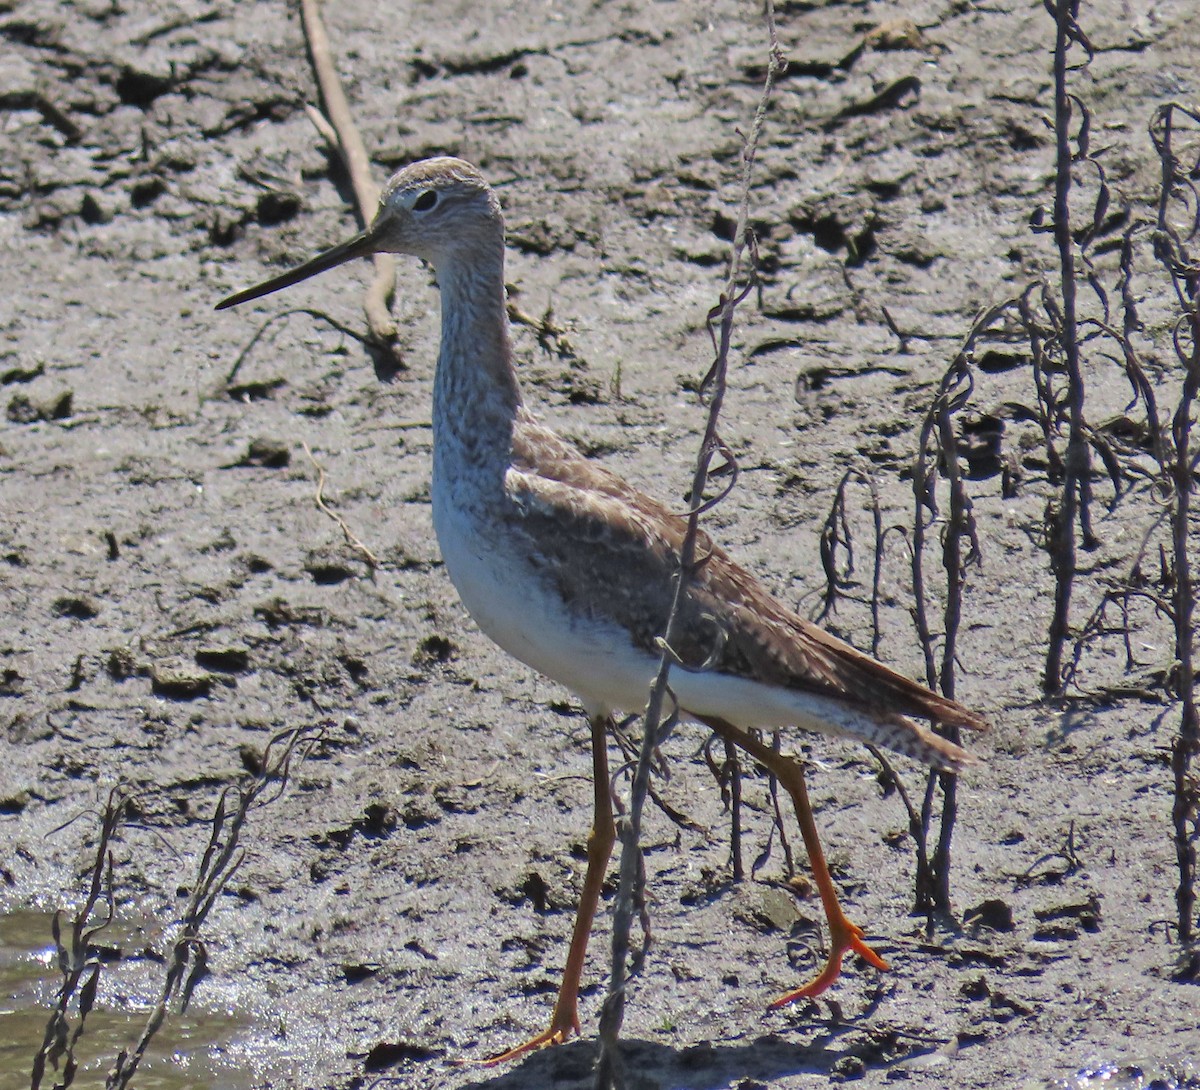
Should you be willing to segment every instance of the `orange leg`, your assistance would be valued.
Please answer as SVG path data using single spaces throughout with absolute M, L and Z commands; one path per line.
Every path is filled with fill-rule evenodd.
M 580 1028 L 577 1007 L 578 994 L 588 942 L 606 871 L 615 840 L 606 746 L 607 715 L 590 719 L 595 794 L 593 822 L 587 845 L 587 868 L 561 985 L 548 1029 L 520 1045 L 483 1061 L 483 1066 L 491 1066 L 513 1060 L 538 1049 L 563 1042 Z
M 744 750 L 776 776 L 791 796 L 830 931 L 830 952 L 824 968 L 811 982 L 779 997 L 770 1004 L 771 1009 L 782 1007 L 800 998 L 815 997 L 831 986 L 839 977 L 843 958 L 847 952 L 856 953 L 877 969 L 888 970 L 888 964 L 863 941 L 864 931 L 847 918 L 841 908 L 819 839 L 806 787 L 803 768 L 795 759 L 779 753 L 752 736 L 721 720 L 704 720 L 719 734 Z

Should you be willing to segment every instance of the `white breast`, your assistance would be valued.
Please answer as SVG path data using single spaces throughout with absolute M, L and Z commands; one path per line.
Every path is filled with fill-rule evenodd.
M 657 660 L 633 648 L 628 634 L 616 626 L 589 622 L 568 613 L 559 595 L 523 556 L 516 542 L 493 524 L 483 524 L 461 506 L 443 500 L 434 489 L 433 522 L 447 571 L 462 601 L 480 629 L 509 654 L 573 691 L 592 713 L 619 709 L 642 710 L 657 667 Z

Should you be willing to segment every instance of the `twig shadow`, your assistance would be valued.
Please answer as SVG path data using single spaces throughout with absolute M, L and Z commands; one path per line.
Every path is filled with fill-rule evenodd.
M 391 345 L 380 345 L 370 339 L 365 339 L 363 344 L 371 360 L 376 378 L 380 383 L 391 384 L 405 370 L 405 366 L 401 358 Z

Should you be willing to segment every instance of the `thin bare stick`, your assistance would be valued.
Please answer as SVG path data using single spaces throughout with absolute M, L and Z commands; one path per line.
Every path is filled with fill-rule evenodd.
M 532 330 L 542 348 L 560 358 L 579 363 L 583 362 L 567 329 L 556 322 L 553 315 L 552 308 L 548 306 L 541 318 L 534 317 L 522 309 L 516 301 L 510 298 L 507 302 L 506 308 L 509 319 L 515 324 L 524 325 Z
M 314 500 L 318 509 L 338 524 L 342 531 L 346 541 L 351 547 L 362 554 L 374 572 L 380 567 L 380 562 L 373 552 L 353 533 L 345 519 L 327 505 L 324 499 L 323 492 L 326 476 L 324 469 L 316 460 L 307 442 L 302 440 L 302 447 L 318 475 L 316 490 Z
M 1200 114 L 1170 102 L 1156 112 L 1150 132 L 1161 161 L 1161 185 L 1154 247 L 1171 280 L 1181 312 L 1173 333 L 1174 352 L 1183 369 L 1183 379 L 1171 426 L 1173 453 L 1169 466 L 1172 487 L 1171 548 L 1174 571 L 1172 599 L 1175 640 L 1174 687 L 1182 706 L 1179 732 L 1171 746 L 1171 765 L 1173 778 L 1172 823 L 1179 878 L 1176 894 L 1178 933 L 1185 957 L 1177 977 L 1194 980 L 1200 977 L 1200 949 L 1195 948 L 1196 922 L 1197 841 L 1200 837 L 1200 787 L 1191 765 L 1200 754 L 1200 712 L 1196 700 L 1195 625 L 1196 597 L 1189 534 L 1195 478 L 1193 443 L 1194 414 L 1200 392 L 1200 258 L 1190 251 L 1200 232 L 1200 208 L 1195 199 L 1196 162 L 1181 165 L 1176 137 L 1179 126 L 1200 126 Z M 1200 139 L 1194 127 L 1190 133 L 1193 157 Z M 1182 213 L 1182 227 L 1171 221 Z
M 57 1070 L 61 1061 L 61 1072 L 55 1084 L 56 1090 L 65 1090 L 72 1085 L 79 1066 L 75 1051 L 94 1005 L 103 963 L 94 954 L 93 939 L 111 923 L 114 915 L 112 842 L 125 820 L 131 801 L 122 788 L 111 789 L 100 817 L 100 835 L 92 867 L 89 889 L 82 906 L 70 923 L 69 934 L 64 938 L 63 923 L 67 917 L 63 910 L 56 911 L 51 925 L 62 979 L 53 1012 L 47 1024 L 42 1045 L 34 1058 L 31 1076 L 31 1090 L 40 1090 L 48 1063 Z M 72 1031 L 68 1016 L 69 1005 L 77 994 L 78 998 L 78 1019 Z M 102 900 L 104 908 L 98 912 L 97 907 Z
M 847 489 L 852 480 L 857 479 L 867 486 L 870 493 L 874 532 L 874 559 L 870 604 L 872 620 L 871 655 L 878 656 L 881 637 L 880 620 L 881 583 L 885 533 L 882 522 L 882 511 L 877 483 L 868 469 L 852 468 L 845 473 L 840 481 L 828 516 L 821 532 L 820 543 L 821 562 L 826 575 L 826 586 L 820 611 L 817 616 L 818 621 L 825 621 L 836 607 L 837 601 L 851 585 L 851 579 L 854 573 L 854 551 L 847 510 Z M 839 566 L 839 552 L 844 553 L 845 561 Z
M 922 890 L 933 890 L 935 886 L 927 851 L 927 827 L 923 825 L 923 812 L 916 809 L 902 780 L 885 754 L 875 746 L 867 744 L 867 748 L 879 763 L 882 770 L 881 781 L 885 794 L 892 786 L 896 789 L 907 814 L 909 825 L 909 832 L 913 839 L 916 858 L 916 877 L 915 884 L 918 894 Z
M 295 314 L 304 314 L 314 319 L 327 323 L 343 335 L 365 344 L 368 340 L 359 333 L 349 328 L 323 312 L 312 308 L 298 307 L 282 311 L 273 315 L 263 323 L 238 355 L 225 377 L 223 384 L 227 389 L 232 386 L 242 366 L 249 357 L 252 351 L 274 325 Z
M 724 740 L 725 764 L 729 777 L 730 807 L 731 818 L 730 827 L 730 858 L 732 873 L 735 882 L 742 882 L 745 874 L 742 852 L 741 808 L 742 802 L 742 785 L 740 763 L 736 749 L 730 740 Z
M 360 134 L 354 122 L 332 58 L 330 43 L 321 19 L 317 0 L 300 0 L 301 18 L 326 117 L 336 139 L 334 146 L 349 174 L 363 227 L 369 224 L 378 205 L 379 189 L 372 179 L 370 161 Z M 403 367 L 403 362 L 396 340 L 397 329 L 389 311 L 395 285 L 395 259 L 389 254 L 374 254 L 375 276 L 365 295 L 364 308 L 374 346 L 387 354 L 396 368 Z
M 310 104 L 305 104 L 305 113 L 321 138 L 325 141 L 329 149 L 340 156 L 341 152 L 340 143 L 336 131 L 326 117 L 315 107 Z
M 719 331 L 714 337 L 715 359 L 700 388 L 707 400 L 709 412 L 692 483 L 687 529 L 681 550 L 681 561 L 663 643 L 659 670 L 652 688 L 644 719 L 645 727 L 631 789 L 628 812 L 618 825 L 621 853 L 619 886 L 614 911 L 611 977 L 600 1020 L 596 1090 L 617 1090 L 625 1085 L 619 1049 L 619 1036 L 624 1014 L 632 919 L 641 869 L 640 827 L 654 752 L 672 726 L 674 716 L 663 718 L 669 695 L 668 679 L 682 604 L 695 563 L 699 516 L 729 491 L 708 502 L 704 498 L 713 457 L 721 454 L 732 468 L 732 459 L 717 430 L 725 389 L 725 379 L 736 307 L 753 288 L 753 281 L 743 285 L 743 254 L 748 247 L 754 252 L 753 238 L 748 227 L 751 177 L 765 118 L 776 79 L 786 66 L 776 29 L 772 1 L 766 0 L 765 15 L 769 38 L 768 64 L 762 94 L 743 150 L 738 218 L 732 246 L 727 280 L 718 305 L 709 314 L 710 324 L 719 317 Z
M 974 390 L 974 354 L 978 341 L 1014 306 L 1011 301 L 991 307 L 977 317 L 960 350 L 942 378 L 937 393 L 923 421 L 913 471 L 914 511 L 912 562 L 914 619 L 924 654 L 927 684 L 951 698 L 955 696 L 955 667 L 966 571 L 980 561 L 980 550 L 971 502 L 961 473 L 955 417 L 968 403 Z M 944 913 L 950 910 L 950 848 L 957 807 L 957 781 L 953 776 L 931 771 L 926 785 L 920 823 L 913 828 L 917 856 L 916 909 L 928 913 L 931 927 L 935 910 Z M 939 664 L 928 614 L 925 568 L 926 537 L 939 513 L 937 482 L 943 476 L 949 489 L 949 511 L 942 537 L 942 566 L 946 576 L 946 593 L 942 619 L 942 652 Z M 927 843 L 935 795 L 939 786 L 944 797 L 936 849 L 928 864 Z M 945 732 L 952 741 L 959 742 L 957 727 Z
M 202 856 L 180 926 L 167 959 L 167 971 L 157 1002 L 151 1010 L 141 1036 L 131 1051 L 123 1050 L 106 1078 L 106 1090 L 125 1090 L 133 1079 L 148 1047 L 161 1028 L 177 996 L 179 1009 L 184 1011 L 207 966 L 207 948 L 200 934 L 214 904 L 242 863 L 245 853 L 241 846 L 241 835 L 250 810 L 271 787 L 275 793 L 264 801 L 274 801 L 286 787 L 293 763 L 302 761 L 323 736 L 329 724 L 284 730 L 271 738 L 264 752 L 257 772 L 240 785 L 227 788 L 220 795 L 211 824 L 210 840 Z
M 1086 546 L 1093 540 L 1087 500 L 1090 481 L 1090 450 L 1085 436 L 1084 391 L 1076 311 L 1075 243 L 1071 233 L 1070 202 L 1073 160 L 1070 128 L 1074 103 L 1086 121 L 1086 113 L 1081 102 L 1067 92 L 1068 50 L 1076 42 L 1091 50 L 1075 19 L 1076 0 L 1056 0 L 1053 9 L 1050 0 L 1044 2 L 1056 21 L 1056 42 L 1054 60 L 1056 159 L 1056 183 L 1053 231 L 1059 252 L 1062 305 L 1060 343 L 1068 378 L 1069 431 L 1062 492 L 1052 530 L 1051 565 L 1056 581 L 1054 609 L 1049 629 L 1043 691 L 1054 696 L 1062 691 L 1062 656 L 1069 625 L 1072 590 L 1077 565 L 1075 528 L 1078 520 Z

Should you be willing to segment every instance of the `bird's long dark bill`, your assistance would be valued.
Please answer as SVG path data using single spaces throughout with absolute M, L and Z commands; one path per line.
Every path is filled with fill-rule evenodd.
M 369 228 L 352 238 L 322 253 L 302 264 L 262 283 L 235 293 L 220 301 L 215 309 L 220 310 L 232 307 L 266 295 L 290 286 L 356 258 L 371 256 L 379 250 L 373 233 Z

